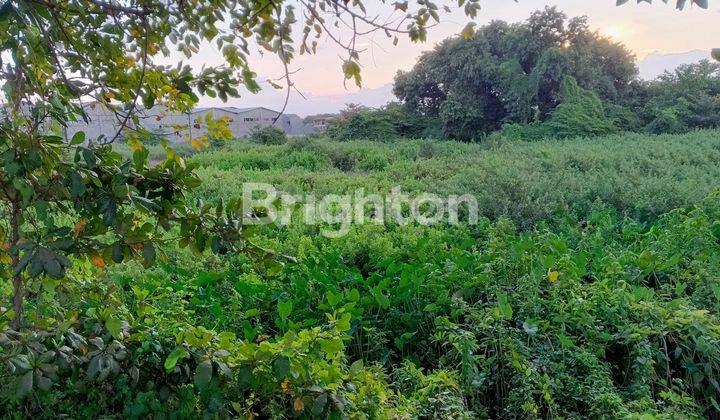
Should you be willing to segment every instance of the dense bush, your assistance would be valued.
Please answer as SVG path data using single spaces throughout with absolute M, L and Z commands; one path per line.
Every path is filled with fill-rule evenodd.
M 399 137 L 415 138 L 438 134 L 439 125 L 432 121 L 407 111 L 405 107 L 396 103 L 390 103 L 378 109 L 372 109 L 360 106 L 351 106 L 341 112 L 340 116 L 333 121 L 327 133 L 332 138 L 339 141 L 358 140 L 390 141 Z
M 597 136 L 610 134 L 618 130 L 607 117 L 602 103 L 595 93 L 580 88 L 574 78 L 566 77 L 561 86 L 560 103 L 553 111 L 545 123 L 556 138 L 563 138 L 587 136 Z
M 479 228 L 358 225 L 342 240 L 320 239 L 302 225 L 264 232 L 256 240 L 271 241 L 300 260 L 274 277 L 240 255 L 212 259 L 173 252 L 168 263 L 149 271 L 114 269 L 96 279 L 89 265 L 74 268 L 75 284 L 48 285 L 62 304 L 31 307 L 29 316 L 40 316 L 47 332 L 3 335 L 2 410 L 35 417 L 96 417 L 112 411 L 130 417 L 162 416 L 179 417 L 219 416 L 286 417 L 450 418 L 619 417 L 701 418 L 714 415 L 718 392 L 713 381 L 720 369 L 720 279 L 716 274 L 716 251 L 720 243 L 720 195 L 712 195 L 695 206 L 670 212 L 647 228 L 632 220 L 620 220 L 604 206 L 596 205 L 584 221 L 566 219 L 552 227 L 520 232 L 508 220 L 482 221 Z
M 715 416 L 718 393 L 714 380 L 720 367 L 720 278 L 717 274 L 717 251 L 720 244 L 720 191 L 692 205 L 720 181 L 720 138 L 714 130 L 677 136 L 624 135 L 582 140 L 469 144 L 423 140 L 392 143 L 295 140 L 285 145 L 265 146 L 233 141 L 220 150 L 192 156 L 187 165 L 198 165 L 203 186 L 190 197 L 212 202 L 240 197 L 242 181 L 267 182 L 292 193 L 386 192 L 397 184 L 408 192 L 475 193 L 486 216 L 477 226 L 357 225 L 344 237 L 332 240 L 318 235 L 319 227 L 297 223 L 253 229 L 252 243 L 298 259 L 284 266 L 262 264 L 245 254 L 209 255 L 167 248 L 167 260 L 148 270 L 135 263 L 101 268 L 82 260 L 74 261 L 67 281 L 44 278 L 30 284 L 26 314 L 35 329 L 20 334 L 6 330 L 0 332 L 0 411 L 36 418 L 58 417 L 91 418 L 118 412 L 127 417 L 221 417 L 476 418 L 601 417 L 700 418 Z
M 700 63 L 680 66 L 672 72 L 667 72 L 655 80 L 647 83 L 639 104 L 640 112 L 646 122 L 646 131 L 653 133 L 671 133 L 684 132 L 691 129 L 720 127 L 720 64 L 705 60 Z
M 369 192 L 386 192 L 397 185 L 409 192 L 432 192 L 444 195 L 469 193 L 475 195 L 483 214 L 493 219 L 503 216 L 509 217 L 519 226 L 525 228 L 567 211 L 581 218 L 586 216 L 596 200 L 608 203 L 620 213 L 646 222 L 674 208 L 691 204 L 710 192 L 720 183 L 720 135 L 715 131 L 702 131 L 678 136 L 651 136 L 638 134 L 612 135 L 593 139 L 551 140 L 530 143 L 512 142 L 470 144 L 441 141 L 399 141 L 394 143 L 313 141 L 299 151 L 286 146 L 258 147 L 237 142 L 230 144 L 227 150 L 196 155 L 191 161 L 201 167 L 198 172 L 203 180 L 196 197 L 210 200 L 239 195 L 244 181 L 268 182 L 287 192 L 313 192 L 317 194 L 353 193 L 356 188 L 363 187 Z
M 282 130 L 273 126 L 265 126 L 263 127 L 257 127 L 252 130 L 248 137 L 254 143 L 265 145 L 279 145 L 287 143 L 287 134 Z
M 334 121 L 326 133 L 332 138 L 340 141 L 364 139 L 379 141 L 388 141 L 397 137 L 397 133 L 392 119 L 389 114 L 374 110 L 362 108 L 357 110 L 347 111 Z
M 610 134 L 619 130 L 614 125 L 612 120 L 606 115 L 604 107 L 597 95 L 592 92 L 580 88 L 574 78 L 568 76 L 562 83 L 560 98 L 560 103 L 552 112 L 546 121 L 529 124 L 511 124 L 503 126 L 502 133 L 506 138 L 530 141 L 555 138 L 560 139 L 574 137 L 590 137 Z

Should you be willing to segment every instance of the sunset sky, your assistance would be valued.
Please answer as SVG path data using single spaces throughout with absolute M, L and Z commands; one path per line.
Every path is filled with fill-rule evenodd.
M 518 0 L 481 0 L 482 8 L 476 21 L 479 26 L 495 19 L 510 21 L 523 21 L 535 10 L 554 5 L 570 16 L 587 15 L 591 27 L 627 45 L 640 59 L 653 52 L 672 53 L 696 50 L 708 50 L 714 47 L 720 47 L 720 2 L 712 2 L 708 10 L 688 6 L 684 11 L 677 11 L 673 5 L 657 0 L 652 5 L 630 1 L 625 6 L 615 7 L 615 0 Z M 409 70 L 422 52 L 432 48 L 439 41 L 458 34 L 469 20 L 461 12 L 441 16 L 441 23 L 430 29 L 427 43 L 415 44 L 404 38 L 396 46 L 380 32 L 364 39 L 360 43 L 368 49 L 361 55 L 363 83 L 363 88 L 374 89 L 390 83 L 398 70 Z M 292 63 L 291 70 L 297 71 L 293 76 L 297 89 L 312 96 L 345 95 L 359 90 L 350 82 L 345 88 L 340 68 L 342 51 L 325 37 L 321 37 L 318 54 L 311 56 L 301 56 Z M 282 76 L 282 69 L 276 58 L 253 54 L 252 65 L 261 80 Z M 196 65 L 221 61 L 219 54 L 208 47 L 191 61 Z M 240 105 L 246 105 L 253 101 L 252 96 L 240 100 Z M 391 6 L 385 6 L 385 16 Z M 207 105 L 214 101 L 202 101 Z M 375 13 L 383 13 L 378 8 Z

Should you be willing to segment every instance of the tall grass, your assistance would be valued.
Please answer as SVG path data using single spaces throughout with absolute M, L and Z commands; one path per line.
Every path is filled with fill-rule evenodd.
M 192 157 L 204 182 L 197 194 L 206 200 L 240 195 L 243 181 L 267 182 L 286 192 L 343 193 L 362 187 L 368 192 L 387 192 L 396 185 L 408 192 L 430 192 L 442 194 L 474 194 L 483 214 L 492 219 L 507 216 L 524 229 L 556 215 L 569 213 L 584 219 L 596 201 L 608 204 L 624 215 L 646 222 L 673 208 L 685 206 L 697 201 L 720 185 L 720 131 L 699 131 L 681 135 L 661 135 L 621 134 L 598 138 L 531 142 L 505 141 L 493 144 L 477 144 L 424 140 L 412 140 L 389 143 L 367 142 L 335 142 L 323 139 L 297 139 L 287 145 L 261 146 L 237 142 L 220 150 L 197 154 Z

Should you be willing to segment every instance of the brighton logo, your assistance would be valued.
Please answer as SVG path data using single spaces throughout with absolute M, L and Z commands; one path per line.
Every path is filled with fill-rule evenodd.
M 303 194 L 297 195 L 280 192 L 272 185 L 263 183 L 243 183 L 243 223 L 247 225 L 271 225 L 286 226 L 301 218 L 302 222 L 309 225 L 321 225 L 320 233 L 325 237 L 338 238 L 347 234 L 353 224 L 359 225 L 367 223 L 407 225 L 411 222 L 426 226 L 441 223 L 453 225 L 463 223 L 474 225 L 478 223 L 478 205 L 474 196 L 467 194 L 459 196 L 451 195 L 444 198 L 436 194 L 424 193 L 413 196 L 403 193 L 400 187 L 394 187 L 388 195 L 366 194 L 363 188 L 357 189 L 351 194 L 331 194 L 320 197 L 312 194 Z

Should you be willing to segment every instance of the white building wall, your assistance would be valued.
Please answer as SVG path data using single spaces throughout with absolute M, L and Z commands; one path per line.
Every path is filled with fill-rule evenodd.
M 257 108 L 241 109 L 230 107 L 216 107 L 198 110 L 188 114 L 168 112 L 163 107 L 155 107 L 147 110 L 138 110 L 139 122 L 141 126 L 149 131 L 162 136 L 172 142 L 186 141 L 191 138 L 197 138 L 203 135 L 207 135 L 208 129 L 206 121 L 207 114 L 212 114 L 212 119 L 216 120 L 222 118 L 226 120 L 234 138 L 240 138 L 248 136 L 256 127 L 271 126 L 278 116 L 278 112 L 264 108 Z M 86 109 L 90 123 L 82 121 L 69 125 L 65 131 L 68 140 L 78 131 L 85 131 L 87 140 L 94 141 L 103 136 L 107 139 L 112 139 L 115 135 L 119 124 L 115 116 L 110 112 L 97 105 Z M 300 118 L 292 114 L 283 114 L 273 125 L 290 135 L 309 134 L 309 129 Z

